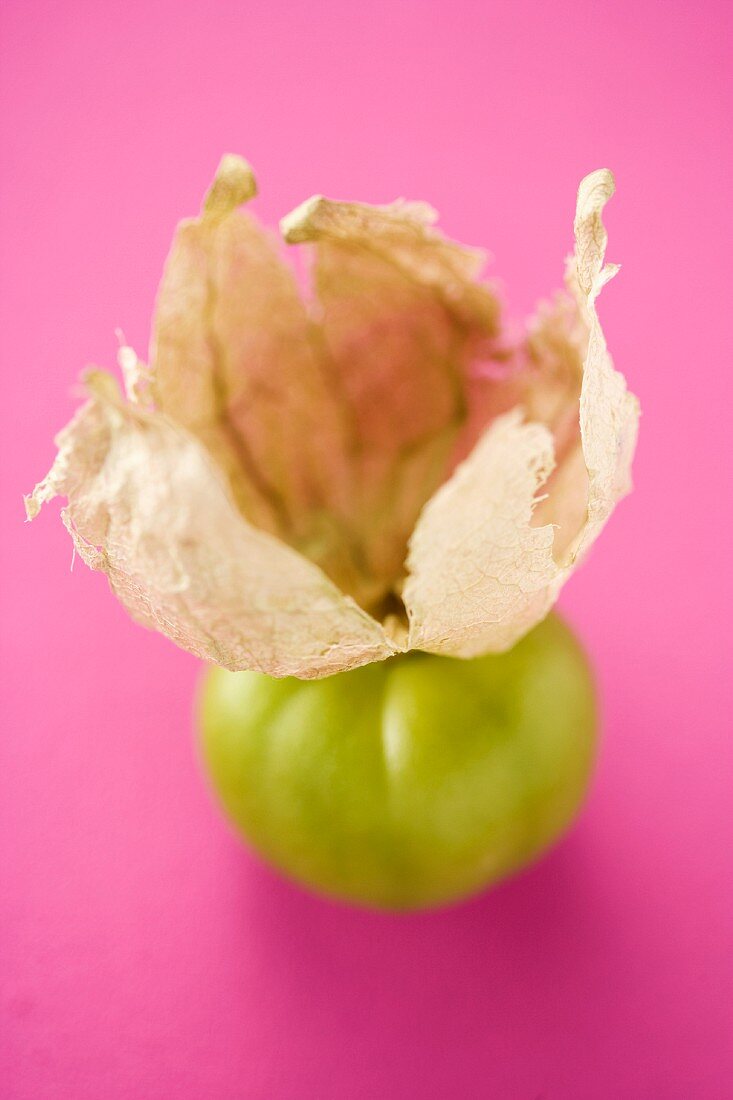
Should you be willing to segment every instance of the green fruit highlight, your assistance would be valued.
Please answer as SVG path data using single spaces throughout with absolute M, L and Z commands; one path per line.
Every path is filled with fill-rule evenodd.
M 596 712 L 591 675 L 584 654 L 566 624 L 552 614 L 509 652 L 466 661 L 415 652 L 321 680 L 273 679 L 264 674 L 213 669 L 207 673 L 199 706 L 203 754 L 215 788 L 229 816 L 255 850 L 281 871 L 316 891 L 355 903 L 390 909 L 428 908 L 466 897 L 525 865 L 558 838 L 575 816 L 588 783 L 595 749 Z

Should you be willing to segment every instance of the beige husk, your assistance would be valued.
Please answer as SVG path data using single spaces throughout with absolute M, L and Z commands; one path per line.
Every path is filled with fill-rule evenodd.
M 615 188 L 610 171 L 599 170 L 584 178 L 579 188 L 575 221 L 575 252 L 567 273 L 568 290 L 575 300 L 571 311 L 561 302 L 548 324 L 565 322 L 567 355 L 571 360 L 581 332 L 583 348 L 579 413 L 580 447 L 570 450 L 542 505 L 543 526 L 535 525 L 538 494 L 554 468 L 553 434 L 536 422 L 523 422 L 518 410 L 496 420 L 465 462 L 426 505 L 411 539 L 403 597 L 410 621 L 409 643 L 412 647 L 464 657 L 508 649 L 549 611 L 567 577 L 601 530 L 617 502 L 631 489 L 631 466 L 638 425 L 638 402 L 627 390 L 623 376 L 614 369 L 594 305 L 602 287 L 619 269 L 603 263 L 607 239 L 601 211 Z M 586 499 L 578 524 L 578 488 Z M 562 341 L 562 327 L 554 335 Z
M 283 237 L 311 250 L 313 301 L 304 301 L 274 239 L 238 207 L 256 193 L 254 175 L 241 158 L 225 157 L 199 217 L 180 225 L 159 291 L 149 368 L 127 347 L 120 351 L 127 401 L 109 374 L 87 374 L 88 401 L 58 437 L 58 455 L 50 472 L 25 501 L 29 518 L 57 494 L 69 500 L 62 516 L 84 561 L 107 574 L 111 587 L 135 619 L 199 656 L 232 669 L 252 668 L 277 676 L 320 677 L 414 648 L 466 657 L 509 647 L 548 612 L 563 583 L 628 488 L 639 410 L 609 358 L 595 308 L 596 296 L 617 268 L 603 265 L 606 237 L 600 214 L 614 187 L 605 169 L 583 179 L 578 196 L 575 255 L 567 270 L 567 291 L 531 321 L 524 346 L 510 353 L 502 345 L 498 303 L 492 287 L 477 280 L 481 256 L 440 236 L 429 207 L 401 202 L 383 208 L 313 198 L 282 222 Z M 454 460 L 470 443 L 470 405 L 488 426 L 458 468 Z M 476 364 L 490 364 L 490 381 L 477 383 Z

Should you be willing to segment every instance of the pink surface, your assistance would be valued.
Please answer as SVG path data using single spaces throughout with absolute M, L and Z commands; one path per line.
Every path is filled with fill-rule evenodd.
M 730 6 L 722 3 L 371 3 L 46 3 L 5 0 L 2 11 L 2 508 L 3 664 L 0 1095 L 18 1100 L 177 1100 L 496 1097 L 511 1100 L 705 1100 L 730 1096 L 733 1062 L 726 1004 L 731 994 L 730 635 L 730 335 L 731 153 Z M 608 210 L 609 258 L 625 266 L 600 303 L 612 350 L 643 403 L 635 495 L 624 504 L 562 602 L 595 658 L 604 698 L 604 747 L 589 805 L 571 836 L 545 861 L 487 896 L 440 914 L 396 918 L 359 912 L 312 899 L 259 866 L 237 843 L 211 802 L 195 757 L 190 714 L 197 662 L 128 621 L 101 578 L 72 563 L 70 542 L 53 512 L 24 527 L 20 498 L 52 460 L 52 436 L 75 406 L 72 383 L 82 365 L 114 363 L 116 325 L 144 350 L 156 283 L 177 217 L 193 212 L 223 150 L 247 154 L 261 177 L 260 214 L 271 222 L 313 192 L 378 201 L 404 194 L 434 202 L 448 233 L 491 248 L 515 316 L 559 283 L 578 179 L 605 163 L 617 173 L 618 193 Z

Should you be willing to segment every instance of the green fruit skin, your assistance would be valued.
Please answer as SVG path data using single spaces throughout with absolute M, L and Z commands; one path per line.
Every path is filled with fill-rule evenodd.
M 574 817 L 585 792 L 594 757 L 596 713 L 593 684 L 584 654 L 565 623 L 552 614 L 509 652 L 466 661 L 416 652 L 317 681 L 277 680 L 258 673 L 213 669 L 207 673 L 200 700 L 203 757 L 228 815 L 252 845 L 268 862 L 315 891 L 369 906 L 392 909 L 428 908 L 467 897 L 526 864 L 557 839 Z

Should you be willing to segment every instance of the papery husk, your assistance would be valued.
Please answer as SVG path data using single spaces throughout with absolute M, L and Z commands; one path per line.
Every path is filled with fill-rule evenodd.
M 69 498 L 63 517 L 80 555 L 90 567 L 101 571 L 132 616 L 196 655 L 234 670 L 250 668 L 276 676 L 322 677 L 413 648 L 465 657 L 508 648 L 546 614 L 568 576 L 629 487 L 639 408 L 609 358 L 595 308 L 597 294 L 616 269 L 603 265 L 606 237 L 600 213 L 614 186 L 609 171 L 592 173 L 580 185 L 567 292 L 540 313 L 529 329 L 521 378 L 499 372 L 482 410 L 490 424 L 463 464 L 449 473 L 466 424 L 476 362 L 502 363 L 498 308 L 492 288 L 476 280 L 481 258 L 435 232 L 429 207 L 401 202 L 385 208 L 313 199 L 283 221 L 284 237 L 311 249 L 313 298 L 305 304 L 273 238 L 236 207 L 257 190 L 250 168 L 241 158 L 225 157 L 199 217 L 180 225 L 160 288 L 149 367 L 126 346 L 120 352 L 127 402 L 111 377 L 98 371 L 87 377 L 89 400 L 58 438 L 57 461 L 26 502 L 29 519 L 56 494 Z M 407 621 L 398 614 L 400 591 Z
M 403 597 L 410 624 L 408 646 L 465 658 L 509 648 L 548 613 L 566 579 L 602 529 L 616 504 L 631 489 L 631 466 L 638 426 L 638 402 L 627 390 L 623 376 L 613 368 L 596 310 L 598 293 L 619 268 L 603 264 L 607 238 L 601 210 L 614 191 L 613 175 L 603 168 L 585 177 L 579 188 L 575 220 L 575 254 L 568 271 L 568 285 L 574 301 L 563 300 L 539 334 L 539 344 L 551 345 L 571 364 L 580 344 L 582 351 L 582 379 L 578 407 L 580 447 L 573 445 L 573 430 L 560 432 L 564 453 L 557 465 L 550 417 L 549 426 L 522 420 L 519 411 L 496 420 L 465 462 L 426 505 L 411 539 Z M 547 379 L 543 379 L 535 396 L 536 416 L 547 400 Z
M 305 303 L 272 235 L 236 206 L 254 196 L 257 184 L 246 161 L 225 156 L 200 217 L 183 222 L 177 231 L 158 297 L 151 352 L 149 397 L 154 406 L 197 437 L 225 471 L 237 505 L 249 522 L 281 539 L 319 565 L 336 584 L 365 607 L 376 609 L 403 575 L 407 543 L 423 503 L 447 476 L 452 448 L 466 415 L 467 368 L 498 333 L 498 301 L 489 287 L 475 281 L 482 256 L 447 240 L 430 226 L 436 215 L 426 206 L 401 202 L 382 208 L 315 198 L 282 221 L 285 240 L 305 245 L 311 251 L 313 299 Z
M 478 360 L 498 354 L 499 302 L 492 287 L 477 280 L 485 259 L 482 253 L 448 240 L 432 227 L 438 215 L 426 204 L 401 201 L 382 207 L 329 200 L 317 195 L 287 216 L 280 224 L 285 241 L 308 248 L 312 289 L 310 313 L 323 360 L 344 416 L 346 451 L 343 461 L 350 474 L 347 506 L 335 505 L 359 550 L 365 573 L 376 581 L 373 597 L 392 593 L 402 581 L 408 541 L 424 503 L 450 473 L 454 449 L 468 417 L 470 372 Z M 492 387 L 492 414 L 508 409 L 515 401 L 506 384 Z
M 86 377 L 91 398 L 57 439 L 59 451 L 52 470 L 27 501 L 29 519 L 56 494 L 69 498 L 62 515 L 77 551 L 89 567 L 106 573 L 112 590 L 137 622 L 159 631 L 196 656 L 234 670 L 249 668 L 277 676 L 319 677 L 387 657 L 396 650 L 381 626 L 340 590 L 315 565 L 270 534 L 251 526 L 235 508 L 226 481 L 197 440 L 160 415 L 124 402 L 113 378 L 99 371 Z

